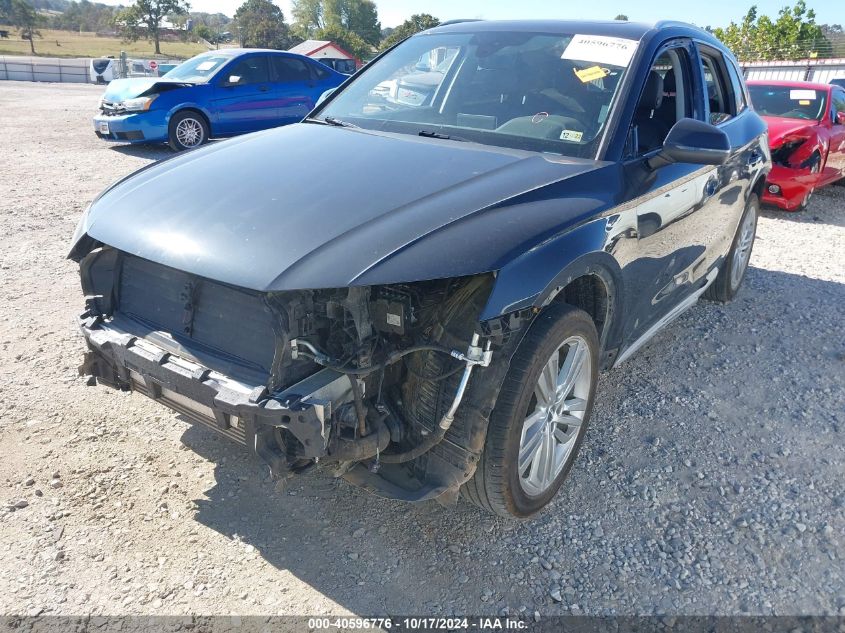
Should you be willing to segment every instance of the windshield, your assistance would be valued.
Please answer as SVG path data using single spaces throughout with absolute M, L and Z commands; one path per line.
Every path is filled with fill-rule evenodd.
M 576 34 L 555 34 L 512 32 L 424 34 L 409 39 L 365 71 L 320 111 L 316 119 L 352 124 L 361 128 L 459 140 L 581 157 L 594 157 L 598 140 L 613 107 L 617 90 L 637 43 L 632 40 Z
M 760 85 L 748 85 L 749 92 L 754 108 L 759 114 L 764 115 L 807 120 L 820 120 L 825 113 L 826 93 L 819 90 L 782 86 Z
M 208 53 L 199 55 L 188 60 L 172 69 L 163 76 L 168 79 L 196 83 L 203 83 L 208 81 L 231 57 L 214 53 Z

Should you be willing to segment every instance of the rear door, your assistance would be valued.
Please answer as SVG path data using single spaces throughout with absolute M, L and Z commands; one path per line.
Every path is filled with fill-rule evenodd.
M 705 254 L 707 267 L 728 265 L 724 259 L 732 244 L 735 233 L 745 208 L 751 187 L 764 165 L 766 150 L 761 147 L 765 126 L 748 105 L 748 98 L 734 60 L 707 44 L 698 43 L 699 73 L 705 98 L 705 120 L 716 126 L 727 134 L 731 147 L 731 156 L 724 165 L 713 168 L 716 181 L 715 191 L 704 202 L 706 213 L 697 229 L 707 241 Z
M 221 135 L 230 135 L 267 128 L 277 124 L 278 118 L 277 104 L 270 81 L 269 63 L 266 55 L 248 55 L 234 60 L 219 73 L 212 104 L 213 115 L 217 124 L 215 128 Z
M 270 59 L 271 63 L 271 76 L 278 106 L 277 116 L 279 124 L 286 124 L 300 121 L 312 110 L 319 96 L 316 81 L 310 68 L 311 64 L 295 57 L 280 55 L 272 55 Z

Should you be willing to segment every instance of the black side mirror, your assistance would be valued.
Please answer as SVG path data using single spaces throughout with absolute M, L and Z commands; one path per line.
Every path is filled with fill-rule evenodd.
M 689 118 L 683 118 L 674 125 L 669 132 L 660 151 L 654 157 L 649 160 L 649 166 L 654 168 L 673 163 L 687 163 L 709 165 L 721 165 L 725 163 L 730 155 L 730 142 L 726 133 L 712 124 Z

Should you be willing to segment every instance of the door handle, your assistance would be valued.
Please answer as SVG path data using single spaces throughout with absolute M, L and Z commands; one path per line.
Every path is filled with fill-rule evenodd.
M 260 86 L 259 87 L 259 91 L 263 92 L 267 92 L 269 90 L 268 86 L 264 85 Z

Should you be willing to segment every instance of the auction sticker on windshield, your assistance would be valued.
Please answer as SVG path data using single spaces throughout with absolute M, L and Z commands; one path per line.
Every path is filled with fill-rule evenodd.
M 816 91 L 812 90 L 798 89 L 790 90 L 790 100 L 815 100 L 817 95 L 816 96 Z
M 577 34 L 572 37 L 561 57 L 563 59 L 578 61 L 586 61 L 598 64 L 608 64 L 623 67 L 627 67 L 638 45 L 638 41 L 623 38 Z

